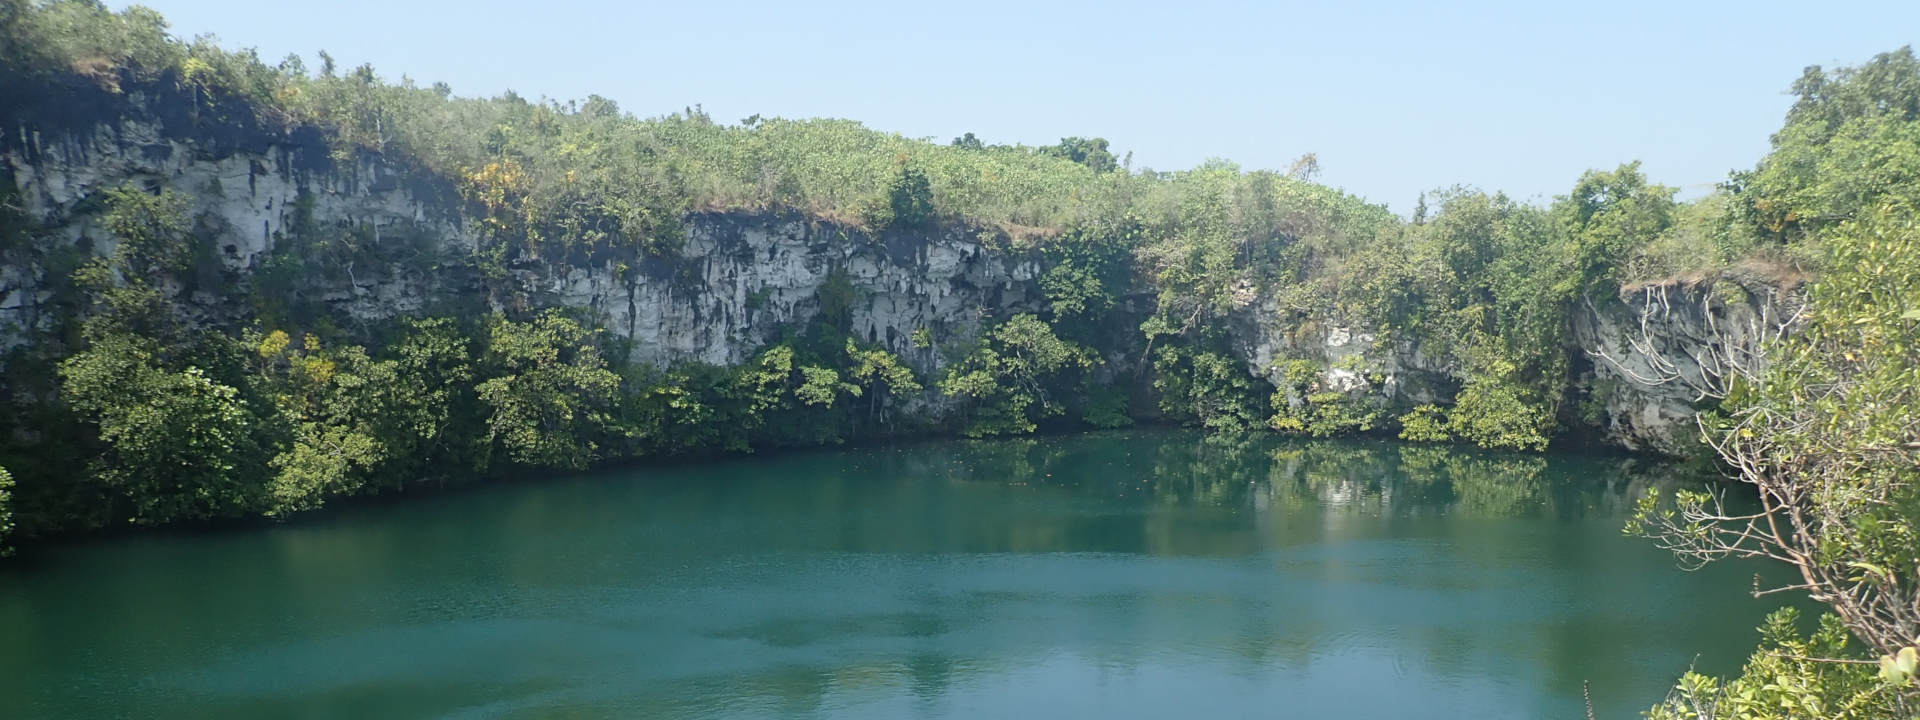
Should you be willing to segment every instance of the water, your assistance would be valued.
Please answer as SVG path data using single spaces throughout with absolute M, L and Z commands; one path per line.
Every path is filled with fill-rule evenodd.
M 1073 437 L 813 452 L 512 484 L 337 511 L 266 529 L 132 535 L 46 550 L 0 572 L 0 717 L 353 717 L 1022 717 L 1581 718 L 1581 682 L 1591 681 L 1599 718 L 1636 718 L 1685 668 L 1730 672 L 1751 650 L 1766 605 L 1745 595 L 1752 566 L 1683 574 L 1659 551 L 1618 531 L 1631 500 L 1667 475 L 1619 458 L 1502 456 L 1380 443 L 1260 441 L 1228 447 L 1185 433 L 1123 432 Z

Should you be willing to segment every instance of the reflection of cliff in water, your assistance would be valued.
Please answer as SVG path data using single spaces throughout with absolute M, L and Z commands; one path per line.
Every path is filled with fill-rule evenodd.
M 1562 519 L 1623 516 L 1648 487 L 1688 481 L 1676 465 L 1647 459 L 1605 455 L 1547 455 L 1492 452 L 1457 446 L 1405 444 L 1385 441 L 1301 440 L 1263 434 L 1232 438 L 1206 437 L 1189 432 L 1134 433 L 1117 443 L 1102 435 L 981 442 L 943 449 L 941 462 L 954 480 L 1065 487 L 1120 496 L 1147 496 L 1168 505 L 1244 503 L 1259 510 L 1320 507 L 1332 512 L 1510 517 L 1548 515 Z
M 1599 715 L 1622 718 L 1652 702 L 1690 662 L 1711 673 L 1735 670 L 1766 607 L 1745 597 L 1746 564 L 1681 574 L 1658 548 L 1619 534 L 1628 507 L 1648 486 L 1671 482 L 1665 469 L 1617 457 L 1501 454 L 1373 441 L 1299 441 L 1265 434 L 1228 442 L 1188 432 L 1131 431 L 999 441 L 930 443 L 782 454 L 483 487 L 429 503 L 395 503 L 327 511 L 255 532 L 189 534 L 65 549 L 55 569 L 0 586 L 0 694 L 59 717 L 263 717 L 293 702 L 330 716 L 365 707 L 404 707 L 418 715 L 495 714 L 902 717 L 1213 716 L 1388 717 L 1459 716 L 1578 717 L 1581 681 L 1592 680 Z M 68 690 L 103 672 L 149 678 L 166 693 L 76 695 Z

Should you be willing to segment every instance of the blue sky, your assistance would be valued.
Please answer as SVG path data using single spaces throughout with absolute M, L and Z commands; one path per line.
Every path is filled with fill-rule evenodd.
M 1762 155 L 1789 102 L 1785 90 L 1807 64 L 1848 65 L 1920 39 L 1920 2 L 1482 2 L 1441 8 L 1439 3 L 997 2 L 696 2 L 356 0 L 265 2 L 258 0 L 149 0 L 182 36 L 213 32 L 227 47 L 256 47 L 266 59 L 327 49 L 343 67 L 371 62 L 384 77 L 447 82 L 461 95 L 494 95 L 510 88 L 525 96 L 570 99 L 598 93 L 645 117 L 700 103 L 716 119 L 733 123 L 750 115 L 851 117 L 873 128 L 944 140 L 971 130 L 988 142 L 1046 144 L 1068 135 L 1105 136 L 1138 167 L 1180 170 L 1217 156 L 1251 168 L 1285 168 L 1301 153 L 1317 153 L 1324 181 L 1406 213 L 1421 190 L 1465 184 L 1541 201 L 1569 189 L 1581 171 L 1640 159 L 1651 177 L 1694 196 Z

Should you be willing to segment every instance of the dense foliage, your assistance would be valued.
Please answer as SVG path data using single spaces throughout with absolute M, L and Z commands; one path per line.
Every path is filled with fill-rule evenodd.
M 1920 64 L 1905 48 L 1855 68 L 1828 73 L 1812 67 L 1794 87 L 1799 97 L 1770 154 L 1753 173 L 1736 175 L 1735 209 L 1753 237 L 1778 243 L 1814 264 L 1818 274 L 1805 293 L 1804 306 L 1778 320 L 1775 339 L 1758 353 L 1718 358 L 1719 376 L 1700 378 L 1702 393 L 1722 399 L 1722 409 L 1703 423 L 1709 442 L 1738 479 L 1758 492 L 1759 510 L 1730 507 L 1721 493 L 1680 492 L 1666 505 L 1650 494 L 1630 530 L 1651 536 L 1692 564 L 1735 558 L 1765 558 L 1793 568 L 1797 578 L 1783 587 L 1755 589 L 1756 594 L 1803 591 L 1832 610 L 1812 637 L 1798 635 L 1791 617 L 1783 616 L 1764 629 L 1764 645 L 1740 677 L 1724 681 L 1689 675 L 1652 718 L 1911 717 L 1920 707 L 1920 490 L 1920 216 L 1920 142 Z
M 1384 430 L 1412 439 L 1540 449 L 1569 422 L 1570 317 L 1580 303 L 1626 282 L 1736 259 L 1752 248 L 1725 238 L 1771 185 L 1756 180 L 1689 206 L 1630 166 L 1589 173 L 1547 208 L 1458 187 L 1424 199 L 1411 222 L 1310 181 L 1318 162 L 1309 155 L 1288 172 L 1246 171 L 1220 160 L 1177 173 L 1136 170 L 1096 137 L 1037 147 L 989 144 L 971 135 L 941 145 L 868 130 L 848 121 L 762 118 L 719 124 L 697 109 L 655 119 L 634 118 L 600 96 L 577 102 L 458 98 L 442 87 L 291 57 L 275 65 L 204 39 L 174 40 L 157 14 L 137 7 L 116 13 L 92 1 L 11 2 L 0 16 L 0 78 L 21 91 L 11 121 L 57 132 L 77 90 L 108 102 L 131 93 L 185 98 L 194 128 L 244 127 L 271 137 L 320 138 L 326 163 L 351 164 L 376 153 L 440 179 L 481 240 L 468 256 L 451 255 L 423 230 L 332 227 L 310 221 L 314 198 L 306 195 L 243 292 L 224 282 L 212 250 L 224 229 L 195 214 L 194 195 L 219 188 L 110 188 L 92 208 L 115 249 L 109 262 L 45 251 L 29 260 L 73 281 L 51 304 L 71 311 L 11 364 L 21 427 L 57 427 L 17 448 L 30 533 L 70 524 L 284 512 L 316 506 L 326 497 L 392 489 L 426 468 L 579 467 L 618 457 L 810 444 L 902 429 L 903 404 L 953 408 L 946 417 L 914 414 L 911 429 L 947 425 L 971 435 L 1031 432 L 1046 424 L 1116 426 L 1143 415 L 1236 433 L 1262 428 L 1316 435 Z M 624 269 L 676 254 L 689 210 L 788 208 L 877 233 L 936 233 L 962 226 L 1004 251 L 1038 253 L 1047 305 L 1031 313 L 1000 310 L 977 339 L 921 347 L 945 369 L 922 379 L 900 358 L 846 336 L 853 288 L 843 277 L 821 293 L 822 316 L 741 367 L 629 368 L 589 319 L 538 313 L 509 272 L 530 262 L 611 262 Z M 1434 406 L 1388 408 L 1367 394 L 1378 369 L 1289 354 L 1251 373 L 1223 326 L 1265 312 L 1306 331 L 1338 323 L 1374 332 L 1377 344 L 1416 343 L 1455 377 Z M 435 308 L 446 317 L 379 329 L 342 321 L 313 300 L 331 284 L 351 282 L 355 266 L 471 271 L 488 283 L 486 301 Z M 217 338 L 184 300 L 198 290 L 251 309 Z M 51 489 L 37 479 L 90 463 L 97 487 Z M 143 435 L 221 417 L 232 431 L 198 438 Z M 1817 83 L 1826 105 L 1859 105 L 1842 83 Z M 174 454 L 195 459 L 167 470 L 114 468 Z M 33 227 L 7 220 L 7 248 L 32 247 Z M 141 510 L 79 511 L 107 497 Z M 100 454 L 37 452 L 53 446 L 96 448 Z M 269 476 L 261 487 L 220 486 Z
M 1920 411 L 1920 262 L 1920 222 L 1912 208 L 1887 205 L 1870 215 L 1818 231 L 1824 258 L 1822 278 L 1811 286 L 1799 326 L 1759 363 L 1731 376 L 1724 387 L 1728 413 L 1707 428 L 1723 459 L 1760 493 L 1761 511 L 1729 510 L 1717 494 L 1680 492 L 1669 507 L 1648 496 L 1632 530 L 1652 536 L 1691 563 L 1755 556 L 1785 563 L 1799 573 L 1794 583 L 1755 592 L 1805 591 L 1835 611 L 1810 642 L 1771 627 L 1765 635 L 1770 648 L 1757 655 L 1744 676 L 1722 684 L 1707 678 L 1687 677 L 1655 717 L 1907 717 L 1920 707 L 1920 690 L 1911 660 L 1920 645 Z
M 1729 266 L 1781 280 L 1814 276 L 1796 332 L 1731 382 L 1709 439 L 1788 521 L 1774 556 L 1802 569 L 1806 588 L 1838 612 L 1809 637 L 1783 615 L 1742 677 L 1723 682 L 1689 675 L 1654 717 L 1876 716 L 1913 710 L 1916 576 L 1916 414 L 1916 207 L 1920 205 L 1920 64 L 1906 48 L 1836 72 L 1810 67 L 1770 155 L 1711 195 L 1686 203 L 1631 164 L 1590 172 L 1545 205 L 1462 187 L 1428 194 L 1407 220 L 1311 180 L 1318 161 L 1308 155 L 1287 172 L 1247 171 L 1221 160 L 1176 173 L 1135 168 L 1098 137 L 1039 147 L 991 144 L 969 134 L 943 145 L 874 131 L 847 120 L 752 118 L 728 125 L 698 110 L 638 119 L 598 95 L 581 102 L 456 98 L 449 89 L 291 57 L 274 65 L 203 39 L 176 40 L 150 9 L 113 12 L 94 0 L 0 1 L 1 150 L 31 133 L 83 132 L 139 98 L 179 115 L 167 126 L 215 149 L 264 138 L 312 150 L 300 172 L 324 173 L 384 157 L 474 231 L 477 247 L 450 250 L 423 228 L 322 226 L 304 193 L 264 263 L 236 281 L 214 251 L 226 229 L 200 210 L 220 187 L 104 187 L 72 210 L 97 245 L 52 242 L 19 208 L 12 171 L 0 172 L 0 261 L 40 271 L 45 312 L 6 359 L 1 401 L 0 539 L 114 525 L 288 515 L 343 498 L 541 468 L 578 469 L 613 460 L 816 445 L 905 432 L 950 431 L 978 437 L 1155 420 L 1205 426 L 1225 436 L 1261 430 L 1317 435 L 1383 431 L 1411 440 L 1536 450 L 1590 418 L 1572 320 L 1582 308 L 1639 284 L 1711 278 Z M 980 308 L 977 332 L 913 334 L 911 349 L 884 347 L 850 332 L 860 289 L 841 271 L 820 290 L 819 311 L 736 367 L 628 365 L 626 346 L 586 317 L 538 307 L 513 272 L 543 263 L 603 263 L 630 280 L 641 266 L 670 266 L 683 246 L 690 212 L 792 210 L 886 244 L 960 233 L 1036 263 L 1037 306 Z M 485 296 L 444 298 L 410 317 L 371 323 L 333 313 L 318 297 L 353 279 L 357 266 L 477 278 Z M 1377 348 L 1410 348 L 1445 377 L 1416 405 L 1383 402 L 1381 369 L 1356 355 L 1333 360 L 1313 347 L 1334 326 L 1365 334 Z M 1710 544 L 1730 527 L 1709 494 L 1648 506 L 1644 526 L 1682 549 L 1750 550 Z M 1293 330 L 1266 367 L 1252 367 L 1232 328 L 1255 321 Z M 1494 507 L 1527 499 L 1513 484 L 1481 483 L 1472 502 Z
M 1097 360 L 1084 348 L 1059 338 L 1048 325 L 1031 314 L 1020 314 L 994 330 L 972 354 L 950 367 L 940 386 L 945 394 L 966 399 L 964 433 L 971 437 L 1032 433 L 1039 421 L 1066 413 L 1063 397 Z

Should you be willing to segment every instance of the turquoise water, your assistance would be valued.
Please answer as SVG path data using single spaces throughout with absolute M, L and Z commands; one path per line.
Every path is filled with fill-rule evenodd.
M 1120 432 L 1070 437 L 811 452 L 522 482 L 330 512 L 278 526 L 199 533 L 145 533 L 46 549 L 0 571 L 0 717 L 474 717 L 1312 717 L 1583 717 L 1582 683 L 1590 681 L 1599 718 L 1635 718 L 1686 668 L 1732 671 L 1755 644 L 1754 626 L 1771 606 L 1746 597 L 1752 566 L 1686 574 L 1646 542 L 1620 536 L 1623 513 L 1648 486 L 1673 482 L 1661 468 L 1618 458 L 1498 455 L 1382 443 L 1259 441 L 1225 446 L 1188 433 Z

